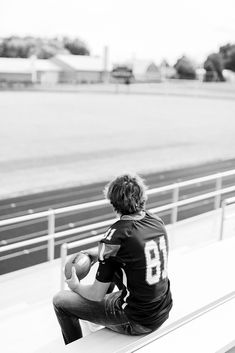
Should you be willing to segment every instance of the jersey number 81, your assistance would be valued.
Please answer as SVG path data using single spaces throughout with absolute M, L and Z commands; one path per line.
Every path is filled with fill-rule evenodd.
M 151 285 L 154 284 L 158 283 L 162 279 L 166 278 L 167 274 L 167 254 L 166 241 L 164 237 L 165 236 L 161 236 L 158 243 L 156 241 L 152 240 L 146 242 L 145 247 L 146 269 L 146 282 Z

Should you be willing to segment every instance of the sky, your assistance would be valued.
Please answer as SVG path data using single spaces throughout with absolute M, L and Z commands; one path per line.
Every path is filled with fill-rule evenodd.
M 0 0 L 0 37 L 12 35 L 33 35 L 45 37 L 63 36 L 78 37 L 86 43 L 92 55 L 102 55 L 104 46 L 108 46 L 110 63 L 122 62 L 132 59 L 147 59 L 152 60 L 159 64 L 164 58 L 173 65 L 180 56 L 186 55 L 198 63 L 203 62 L 210 53 L 217 52 L 220 46 L 229 43 L 235 43 L 235 0 L 118 0 Z

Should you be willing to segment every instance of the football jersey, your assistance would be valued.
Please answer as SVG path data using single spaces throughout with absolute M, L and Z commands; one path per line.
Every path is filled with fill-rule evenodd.
M 168 240 L 166 230 L 163 221 L 158 217 L 145 211 L 142 216 L 138 216 L 124 215 L 108 229 L 103 238 L 99 244 L 99 265 L 96 276 L 96 279 L 102 282 L 112 282 L 115 273 L 122 273 L 122 281 L 123 285 L 121 298 L 122 302 L 122 306 L 128 318 L 147 327 L 154 328 L 165 318 L 167 318 L 172 305 L 170 286 L 167 274 Z

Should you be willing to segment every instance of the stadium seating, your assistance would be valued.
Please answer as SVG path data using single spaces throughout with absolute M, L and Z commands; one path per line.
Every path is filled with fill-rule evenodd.
M 191 251 L 181 256 L 177 253 L 172 252 L 169 261 L 169 269 L 174 299 L 174 306 L 169 319 L 159 330 L 149 335 L 136 337 L 126 336 L 115 333 L 107 329 L 101 329 L 87 336 L 64 347 L 57 349 L 57 353 L 93 352 L 95 347 L 96 353 L 125 352 L 131 352 L 140 347 L 140 352 L 170 352 L 174 346 L 174 351 L 187 352 L 226 352 L 235 345 L 234 329 L 235 325 L 235 282 L 234 277 L 235 259 L 234 255 L 235 245 L 235 237 L 203 247 L 196 251 Z M 44 349 L 44 353 L 52 353 L 53 349 Z M 219 302 L 223 298 L 222 303 Z
M 211 346 L 213 334 L 216 339 L 215 344 L 218 352 L 222 353 L 231 348 L 234 344 L 230 336 L 231 330 L 234 326 L 234 300 L 231 300 L 184 325 L 180 325 L 192 314 L 234 291 L 235 287 L 234 271 L 235 265 L 235 238 L 231 238 L 234 227 L 229 228 L 229 232 L 225 232 L 225 240 L 218 242 L 218 211 L 176 223 L 176 229 L 168 227 L 168 232 L 170 236 L 171 248 L 169 259 L 169 271 L 174 301 L 174 305 L 169 319 L 160 329 L 151 335 L 136 337 L 124 336 L 105 329 L 93 333 L 65 347 L 53 312 L 51 300 L 53 294 L 60 288 L 60 260 L 55 260 L 51 263 L 46 263 L 5 275 L 1 275 L 0 282 L 1 301 L 0 306 L 0 319 L 1 343 L 4 353 L 20 352 L 31 353 L 93 352 L 95 345 L 97 353 L 131 352 L 133 345 L 147 344 L 147 340 L 154 338 L 154 343 L 148 344 L 148 353 L 155 345 L 162 353 L 170 342 L 174 342 L 175 351 L 191 353 L 194 345 L 202 343 L 209 349 L 198 349 L 198 352 L 215 352 Z M 166 335 L 166 330 L 173 327 L 176 329 Z M 182 340 L 186 333 L 190 340 Z M 183 347 L 183 343 L 192 345 Z M 206 338 L 202 335 L 206 331 Z M 165 336 L 159 336 L 165 332 Z M 14 335 L 11 334 L 14 328 Z

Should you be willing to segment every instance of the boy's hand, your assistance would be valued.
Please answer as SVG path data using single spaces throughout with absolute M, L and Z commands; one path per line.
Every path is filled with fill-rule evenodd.
M 88 255 L 90 257 L 91 261 L 91 265 L 92 265 L 98 261 L 98 247 L 94 248 L 91 248 L 86 250 L 82 250 L 81 252 Z
M 67 279 L 66 282 L 71 290 L 74 291 L 76 290 L 79 284 L 79 280 L 76 274 L 76 271 L 74 265 L 72 268 L 72 274 L 71 278 Z

